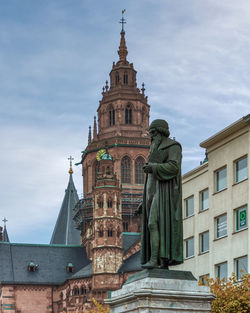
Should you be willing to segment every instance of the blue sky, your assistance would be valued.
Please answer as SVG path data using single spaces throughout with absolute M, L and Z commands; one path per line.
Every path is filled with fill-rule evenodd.
M 204 151 L 199 147 L 199 143 L 236 120 L 249 113 L 250 104 L 250 2 L 246 0 L 229 0 L 225 1 L 209 0 L 139 0 L 135 1 L 59 0 L 9 0 L 0 2 L 0 139 L 1 143 L 0 164 L 0 217 L 7 216 L 9 237 L 14 242 L 48 243 L 52 233 L 68 181 L 68 156 L 73 155 L 76 161 L 80 161 L 81 153 L 87 143 L 88 124 L 92 124 L 101 96 L 101 91 L 111 69 L 112 62 L 118 60 L 117 50 L 119 45 L 121 9 L 126 8 L 126 39 L 128 50 L 128 61 L 133 62 L 136 70 L 138 87 L 144 82 L 151 109 L 151 119 L 164 118 L 170 123 L 171 135 L 183 144 L 183 173 L 196 167 L 204 157 Z M 81 169 L 77 166 L 74 170 L 74 179 L 78 192 L 82 193 Z

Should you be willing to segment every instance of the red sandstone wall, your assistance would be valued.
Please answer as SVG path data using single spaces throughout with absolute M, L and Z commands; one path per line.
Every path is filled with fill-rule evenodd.
M 16 286 L 15 288 L 15 292 L 16 312 L 19 313 L 52 313 L 52 287 L 34 286 Z

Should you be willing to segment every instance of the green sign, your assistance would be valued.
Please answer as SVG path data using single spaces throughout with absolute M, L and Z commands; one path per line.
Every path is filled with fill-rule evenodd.
M 240 227 L 246 226 L 247 219 L 246 218 L 246 210 L 242 210 L 239 215 L 241 216 L 239 216 L 240 218 Z

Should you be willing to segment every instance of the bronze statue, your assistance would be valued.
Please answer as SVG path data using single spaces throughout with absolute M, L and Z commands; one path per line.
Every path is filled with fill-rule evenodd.
M 168 123 L 164 120 L 157 119 L 152 122 L 149 129 L 151 140 L 151 145 L 148 159 L 148 163 L 144 166 L 144 170 L 146 177 L 144 188 L 143 202 L 138 207 L 136 214 L 142 214 L 141 251 L 141 263 L 143 268 L 154 268 L 160 266 L 167 269 L 169 265 L 175 265 L 183 263 L 183 236 L 182 213 L 181 169 L 182 149 L 180 144 L 176 141 L 169 138 L 170 132 L 169 133 Z

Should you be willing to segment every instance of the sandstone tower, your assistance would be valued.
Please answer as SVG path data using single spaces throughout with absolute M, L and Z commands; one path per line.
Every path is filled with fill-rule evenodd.
M 92 260 L 93 288 L 104 290 L 108 285 L 110 289 L 117 289 L 119 285 L 118 276 L 116 281 L 115 276 L 123 261 L 122 236 L 124 232 L 136 233 L 140 232 L 140 222 L 138 217 L 134 217 L 134 211 L 142 200 L 144 181 L 143 166 L 146 162 L 150 144 L 150 139 L 148 134 L 150 105 L 148 105 L 143 83 L 140 91 L 137 87 L 136 74 L 133 64 L 127 61 L 127 49 L 125 39 L 125 32 L 122 28 L 119 48 L 118 52 L 119 58 L 118 62 L 114 62 L 110 74 L 110 79 L 103 88 L 102 97 L 97 110 L 97 120 L 94 116 L 93 134 L 89 125 L 89 131 L 88 144 L 82 155 L 82 162 L 81 160 L 84 190 L 83 189 L 84 198 L 79 201 L 74 211 L 74 219 L 76 226 L 81 232 L 82 243 L 86 248 L 88 257 Z

